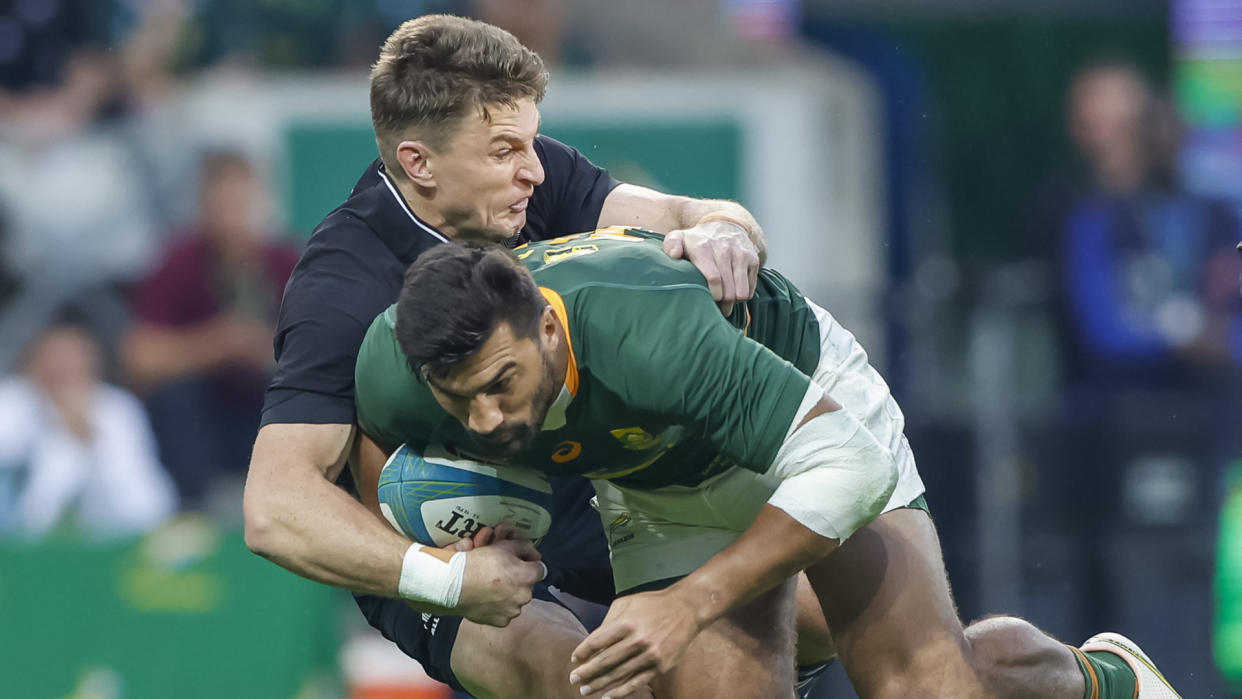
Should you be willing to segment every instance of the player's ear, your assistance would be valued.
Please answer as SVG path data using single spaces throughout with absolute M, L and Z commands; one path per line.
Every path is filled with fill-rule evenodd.
M 417 140 L 401 141 L 397 146 L 397 159 L 406 175 L 413 183 L 421 187 L 435 187 L 435 179 L 430 166 L 430 162 L 433 152 L 425 142 Z
M 540 334 L 541 339 L 546 346 L 550 346 L 549 343 L 555 343 L 557 336 L 557 330 L 559 325 L 559 321 L 553 308 L 550 304 L 544 306 L 539 322 Z

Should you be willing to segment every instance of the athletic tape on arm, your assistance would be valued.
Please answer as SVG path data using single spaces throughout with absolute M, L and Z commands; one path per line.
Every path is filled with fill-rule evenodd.
M 456 607 L 459 601 L 464 575 L 466 556 L 464 552 L 456 552 L 447 563 L 428 553 L 421 551 L 422 545 L 415 543 L 409 547 L 404 555 L 398 590 L 401 597 L 415 601 L 427 602 L 449 608 Z
M 780 477 L 782 481 L 768 501 L 819 535 L 842 542 L 881 513 L 897 484 L 898 472 L 894 456 L 859 421 L 843 409 L 816 416 L 794 430 L 811 408 L 798 414 L 768 473 Z M 813 395 L 816 404 L 823 394 L 813 383 L 803 404 Z

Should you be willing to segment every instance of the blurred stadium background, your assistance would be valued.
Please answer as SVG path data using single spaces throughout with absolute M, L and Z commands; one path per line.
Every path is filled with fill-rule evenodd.
M 964 618 L 1000 611 L 1022 614 L 1058 637 L 1079 642 L 1098 629 L 1120 629 L 1142 644 L 1186 697 L 1242 697 L 1242 304 L 1238 296 L 1237 213 L 1242 202 L 1242 0 L 627 0 L 0 0 L 0 363 L 0 634 L 0 695 L 22 699 L 189 697 L 448 697 L 366 627 L 345 593 L 306 582 L 249 553 L 241 540 L 240 493 L 264 375 L 270 368 L 271 291 L 318 220 L 339 203 L 375 152 L 369 125 L 366 72 L 387 32 L 409 16 L 447 10 L 504 25 L 551 63 L 553 81 L 543 108 L 545 132 L 576 147 L 621 179 L 689 195 L 737 198 L 755 213 L 769 234 L 771 261 L 857 332 L 903 405 Z M 838 669 L 816 696 L 853 697 Z

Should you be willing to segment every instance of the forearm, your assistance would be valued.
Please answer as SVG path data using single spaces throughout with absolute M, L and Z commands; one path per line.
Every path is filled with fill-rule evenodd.
M 766 241 L 761 227 L 753 215 L 742 205 L 729 200 L 701 199 L 666 194 L 647 188 L 623 183 L 613 190 L 605 201 L 598 222 L 598 227 L 619 226 L 633 226 L 663 234 L 692 228 L 700 223 L 718 221 L 732 224 L 742 228 L 757 249 L 761 265 L 766 259 Z
M 365 509 L 361 504 L 327 479 L 339 466 L 335 463 L 317 463 L 283 437 L 285 425 L 267 425 L 259 435 L 246 484 L 244 506 L 247 546 L 254 552 L 303 577 L 360 592 L 392 597 L 397 595 L 403 560 L 410 543 Z M 317 428 L 338 427 L 346 432 L 338 439 L 344 446 L 333 444 L 331 462 L 343 461 L 350 426 L 311 426 Z
M 681 220 L 676 228 L 689 228 L 699 224 L 717 221 L 734 224 L 743 229 L 757 250 L 761 267 L 766 263 L 766 239 L 760 225 L 753 215 L 741 204 L 728 200 L 700 199 L 688 199 L 684 205 Z
M 838 542 L 815 533 L 778 508 L 766 505 L 750 527 L 733 544 L 710 559 L 696 571 L 669 588 L 691 603 L 701 627 L 705 627 L 733 609 L 755 598 L 828 555 L 837 548 Z
M 404 553 L 411 544 L 373 517 L 345 492 L 326 481 L 306 481 L 295 494 L 269 499 L 261 503 L 248 499 L 247 510 L 261 510 L 262 516 L 247 517 L 247 542 L 256 553 L 301 576 L 323 583 L 369 594 L 396 597 Z

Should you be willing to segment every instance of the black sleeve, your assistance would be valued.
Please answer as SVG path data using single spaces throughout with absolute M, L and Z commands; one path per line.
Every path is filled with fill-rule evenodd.
M 545 136 L 537 136 L 535 149 L 544 167 L 545 181 L 535 189 L 529 205 L 526 231 L 532 239 L 546 239 L 593 230 L 597 227 L 603 203 L 609 192 L 619 184 L 606 170 L 595 165 L 577 150 Z
M 277 325 L 275 343 L 277 367 L 265 397 L 261 425 L 276 423 L 351 424 L 355 421 L 354 386 L 354 365 L 364 334 L 372 319 L 396 297 L 397 289 L 382 279 L 384 271 L 399 283 L 400 271 L 369 269 L 363 257 L 340 249 L 321 249 L 312 243 L 297 266 L 286 288 Z

